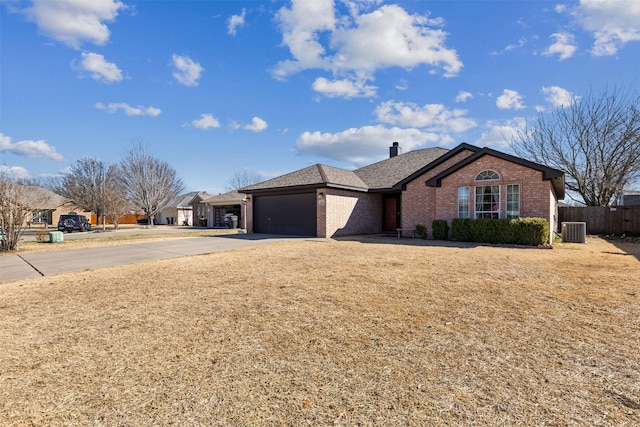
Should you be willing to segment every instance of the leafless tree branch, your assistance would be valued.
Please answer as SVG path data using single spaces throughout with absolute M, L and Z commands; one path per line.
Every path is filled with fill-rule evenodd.
M 579 194 L 587 206 L 609 206 L 617 201 L 625 188 L 640 179 L 640 112 L 638 108 L 640 101 L 639 95 L 624 88 L 615 88 L 598 94 L 590 92 L 583 98 L 577 98 L 571 105 L 558 108 L 548 115 L 541 114 L 532 127 L 518 134 L 512 141 L 512 147 L 519 156 L 565 171 L 567 189 Z

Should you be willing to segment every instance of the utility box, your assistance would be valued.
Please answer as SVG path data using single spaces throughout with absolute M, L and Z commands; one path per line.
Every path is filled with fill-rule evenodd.
M 49 242 L 52 243 L 61 243 L 64 241 L 63 232 L 57 231 L 53 231 L 48 233 L 49 235 Z
M 586 222 L 562 222 L 562 236 L 563 242 L 578 243 L 586 243 Z

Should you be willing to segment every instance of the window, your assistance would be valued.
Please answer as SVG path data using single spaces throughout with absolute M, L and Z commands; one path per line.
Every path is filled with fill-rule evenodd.
M 476 176 L 475 181 L 483 181 L 498 180 L 500 179 L 499 175 L 495 172 L 490 170 L 486 170 L 481 172 Z
M 32 222 L 35 223 L 44 223 L 46 222 L 48 217 L 48 213 L 45 211 L 34 211 L 32 215 Z
M 499 186 L 496 185 L 492 186 L 479 186 L 475 187 L 475 218 L 483 218 L 498 219 L 499 217 L 500 199 Z
M 469 187 L 458 187 L 458 218 L 470 218 L 469 210 L 470 212 L 470 194 Z
M 520 214 L 519 207 L 520 209 L 519 198 L 519 185 L 515 184 L 511 185 L 507 185 L 506 213 L 506 218 L 519 218 Z

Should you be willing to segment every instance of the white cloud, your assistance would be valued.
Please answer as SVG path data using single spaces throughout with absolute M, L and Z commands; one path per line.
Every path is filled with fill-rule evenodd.
M 627 43 L 634 41 L 640 41 L 640 2 L 633 0 L 581 0 L 579 5 L 573 11 L 574 16 L 583 29 L 592 33 L 595 40 L 591 51 L 593 56 L 607 56 L 614 55 Z
M 511 143 L 511 140 L 519 134 L 526 131 L 526 120 L 521 117 L 517 117 L 503 122 L 495 121 L 488 121 L 485 126 L 487 129 L 475 143 L 475 145 L 483 147 L 486 146 L 494 147 L 499 149 L 508 147 Z
M 282 7 L 277 14 L 276 18 L 279 22 L 283 37 L 283 42 L 289 49 L 294 59 L 280 62 L 274 71 L 274 77 L 279 78 L 284 78 L 288 75 L 305 69 L 329 67 L 330 62 L 322 58 L 326 50 L 319 41 L 320 34 L 324 32 L 331 32 L 334 28 L 336 21 L 333 0 L 316 0 L 312 1 L 300 0 L 293 0 L 290 9 Z
M 209 114 L 201 114 L 200 119 L 192 120 L 191 125 L 197 128 L 202 129 L 216 128 L 220 127 L 220 123 L 213 115 Z
M 372 97 L 376 95 L 377 87 L 368 85 L 367 85 L 365 80 L 356 81 L 348 80 L 336 80 L 330 81 L 324 77 L 320 77 L 314 81 L 312 86 L 314 90 L 328 97 L 341 97 L 345 98 L 364 97 Z
M 505 53 L 510 51 L 519 49 L 523 47 L 527 44 L 527 39 L 523 37 L 521 37 L 518 41 L 517 43 L 512 43 L 508 45 L 503 49 L 500 51 L 494 51 L 490 52 L 490 55 L 502 55 Z
M 421 65 L 427 65 L 447 76 L 454 76 L 461 70 L 462 64 L 456 52 L 445 45 L 446 33 L 440 29 L 443 22 L 439 19 L 431 19 L 426 15 L 411 15 L 398 5 L 385 5 L 368 13 L 360 13 L 361 9 L 379 5 L 377 1 L 348 2 L 351 15 L 338 17 L 333 0 L 293 0 L 291 8 L 282 7 L 277 16 L 283 36 L 283 44 L 289 48 L 292 58 L 278 63 L 273 71 L 274 77 L 281 79 L 303 70 L 320 69 L 330 71 L 339 76 L 350 73 L 358 78 L 372 80 L 376 70 L 392 67 L 412 68 Z
M 459 91 L 455 99 L 455 102 L 458 103 L 462 103 L 467 101 L 468 100 L 473 98 L 473 94 L 467 91 Z
M 103 55 L 90 52 L 82 52 L 82 60 L 79 69 L 85 71 L 90 72 L 93 79 L 107 83 L 117 82 L 123 79 L 122 71 L 117 66 L 115 63 L 110 63 L 106 61 Z
M 243 129 L 250 130 L 254 132 L 260 132 L 266 129 L 268 126 L 267 122 L 262 119 L 258 117 L 253 117 L 251 125 L 247 125 L 243 126 Z
M 19 166 L 12 166 L 0 165 L 0 175 L 7 176 L 14 179 L 26 179 L 30 178 L 30 174 L 26 168 Z
M 402 148 L 406 151 L 429 144 L 451 145 L 454 141 L 449 137 L 440 133 L 423 131 L 418 129 L 410 128 L 387 127 L 380 125 L 348 129 L 337 133 L 305 132 L 297 138 L 296 147 L 301 154 L 319 156 L 340 161 L 346 161 L 361 165 L 366 165 L 383 159 L 388 156 L 388 148 L 392 141 L 402 141 Z
M 448 110 L 443 104 L 427 104 L 421 107 L 413 103 L 406 103 L 400 102 L 388 101 L 381 104 L 376 108 L 375 113 L 379 122 L 388 124 L 418 128 L 428 128 L 428 130 L 435 132 L 452 132 L 456 133 L 463 132 L 472 128 L 477 125 L 475 121 L 466 117 L 467 111 L 460 109 Z
M 0 133 L 0 152 L 8 152 L 18 156 L 22 156 L 34 158 L 37 157 L 43 157 L 58 161 L 64 160 L 63 156 L 56 152 L 56 148 L 48 144 L 43 140 L 34 141 L 32 140 L 25 140 L 14 143 L 12 143 L 10 137 Z
M 516 110 L 526 108 L 522 102 L 523 97 L 516 91 L 508 89 L 505 89 L 502 95 L 497 98 L 496 102 L 496 106 L 500 109 L 514 109 Z
M 235 36 L 238 27 L 241 27 L 245 25 L 246 10 L 244 7 L 240 15 L 233 15 L 229 18 L 228 23 L 228 34 Z
M 120 10 L 127 8 L 121 1 L 113 0 L 94 0 L 90 1 L 76 0 L 32 0 L 32 6 L 23 11 L 29 19 L 36 23 L 41 32 L 74 48 L 79 48 L 82 43 L 86 41 L 98 45 L 106 44 L 110 36 L 110 31 L 104 22 L 112 22 L 117 16 Z
M 198 82 L 204 69 L 201 65 L 187 56 L 182 56 L 175 54 L 172 57 L 172 64 L 174 68 L 173 77 L 180 83 L 187 86 L 198 86 L 199 82 Z
M 546 95 L 545 99 L 554 107 L 565 107 L 569 106 L 577 101 L 580 97 L 574 95 L 569 91 L 565 89 L 558 86 L 551 86 L 547 87 L 542 87 L 541 93 Z
M 157 116 L 161 114 L 161 110 L 155 107 L 131 106 L 126 103 L 112 103 L 106 104 L 100 103 L 96 103 L 95 106 L 97 109 L 104 110 L 108 111 L 110 113 L 114 113 L 121 109 L 126 115 L 133 116 L 149 116 L 153 117 Z
M 564 32 L 555 33 L 550 36 L 555 39 L 555 42 L 548 47 L 542 54 L 546 56 L 558 55 L 560 60 L 563 60 L 572 57 L 577 49 L 575 38 L 573 34 Z
M 402 8 L 396 5 L 385 5 L 371 13 L 358 16 L 354 19 L 355 27 L 341 28 L 334 33 L 333 42 L 338 48 L 337 55 L 332 59 L 335 67 L 374 73 L 377 69 L 396 66 L 408 69 L 423 64 L 442 69 L 444 76 L 453 76 L 461 70 L 462 64 L 455 51 L 445 46 L 446 33 L 437 27 L 442 25 L 442 21 L 418 15 L 410 15 Z

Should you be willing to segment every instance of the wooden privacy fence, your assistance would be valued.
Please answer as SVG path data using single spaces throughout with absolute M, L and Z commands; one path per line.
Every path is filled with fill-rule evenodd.
M 119 224 L 138 224 L 140 221 L 145 219 L 147 217 L 143 214 L 126 214 L 120 220 Z M 96 221 L 96 214 L 91 214 L 91 223 L 95 225 L 95 224 L 99 223 L 99 224 L 103 223 L 101 217 L 97 223 Z M 106 217 L 106 224 L 112 224 L 112 220 L 108 214 Z
M 559 223 L 566 222 L 586 222 L 587 226 L 587 234 L 640 235 L 640 206 L 616 206 L 612 207 L 559 207 Z

